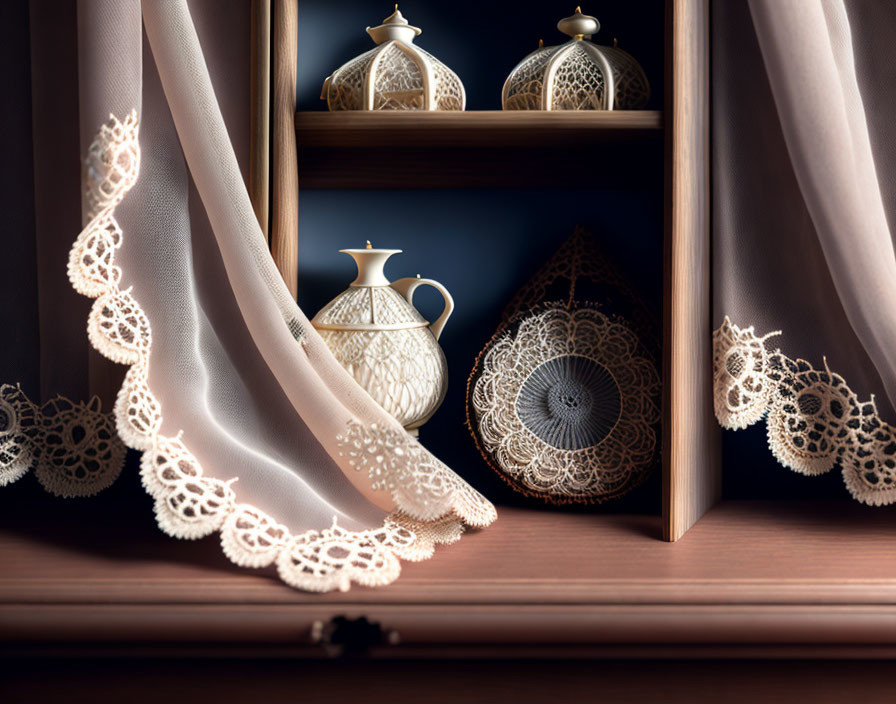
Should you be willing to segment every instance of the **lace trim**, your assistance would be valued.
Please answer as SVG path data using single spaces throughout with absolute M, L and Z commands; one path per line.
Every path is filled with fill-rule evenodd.
M 378 433 L 375 425 L 365 432 L 359 424 L 349 424 L 349 433 L 368 433 L 377 438 L 385 455 L 408 456 L 420 463 L 414 472 L 394 473 L 400 505 L 418 506 L 417 488 L 447 489 L 434 502 L 444 509 L 392 513 L 378 530 L 348 531 L 334 523 L 330 528 L 294 535 L 270 516 L 251 506 L 238 503 L 232 486 L 236 478 L 226 481 L 204 476 L 202 467 L 178 435 L 174 437 L 161 436 L 162 410 L 149 385 L 148 360 L 152 342 L 150 321 L 129 289 L 120 290 L 121 270 L 114 264 L 115 251 L 122 245 L 123 233 L 115 218 L 115 208 L 137 180 L 140 156 L 137 111 L 133 111 L 121 122 L 112 114 L 89 149 L 87 200 L 92 218 L 71 249 L 68 276 L 76 291 L 95 299 L 88 321 L 88 336 L 96 349 L 114 361 L 131 365 L 116 399 L 114 415 L 119 436 L 128 446 L 143 451 L 140 480 L 155 502 L 155 515 L 161 531 L 180 539 L 197 539 L 219 531 L 222 550 L 238 566 L 258 568 L 274 565 L 284 583 L 309 591 L 347 590 L 352 582 L 369 586 L 389 584 L 400 572 L 399 558 L 414 561 L 431 557 L 435 545 L 458 541 L 463 529 L 458 516 L 477 526 L 494 520 L 494 508 L 465 483 L 432 459 L 432 479 L 423 478 L 425 451 L 406 446 L 387 433 Z M 19 472 L 25 451 L 0 457 L 13 473 Z
M 0 385 L 0 487 L 21 479 L 32 467 L 39 482 L 51 494 L 65 498 L 92 496 L 115 482 L 123 467 L 126 450 L 115 432 L 114 423 L 109 414 L 102 413 L 100 400 L 95 396 L 89 403 L 76 403 L 60 395 L 40 405 L 31 402 L 20 386 Z
M 366 427 L 358 423 L 349 423 L 344 433 L 336 437 L 340 452 L 356 471 L 366 472 L 374 490 L 389 491 L 396 505 L 419 521 L 431 521 L 453 513 L 473 527 L 484 527 L 496 520 L 497 514 L 493 505 L 467 483 L 422 447 L 420 443 L 405 432 L 380 427 L 375 424 Z
M 829 471 L 839 462 L 845 484 L 854 498 L 869 505 L 884 505 L 896 502 L 896 429 L 880 419 L 873 398 L 861 402 L 842 377 L 829 369 L 825 359 L 823 371 L 802 359 L 792 360 L 779 350 L 769 351 L 765 343 L 779 331 L 757 337 L 753 327 L 740 328 L 727 317 L 713 335 L 714 409 L 720 424 L 728 429 L 743 429 L 765 417 L 769 447 L 777 460 L 786 467 L 807 475 L 818 475 Z

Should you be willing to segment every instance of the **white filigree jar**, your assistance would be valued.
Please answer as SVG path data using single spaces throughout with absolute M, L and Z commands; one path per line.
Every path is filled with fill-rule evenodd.
M 395 12 L 379 26 L 366 30 L 378 46 L 373 49 L 349 61 L 327 78 L 324 83 L 320 99 L 326 99 L 330 111 L 349 110 L 464 110 L 466 98 L 464 88 L 457 75 L 434 57 L 414 44 L 414 39 L 422 32 L 419 28 L 411 26 L 395 6 Z
M 558 29 L 573 39 L 559 46 L 541 46 L 528 55 L 515 67 L 506 80 L 502 92 L 502 105 L 504 110 L 622 110 L 645 108 L 649 100 L 650 88 L 646 75 L 637 61 L 628 53 L 618 48 L 615 39 L 612 47 L 594 44 L 589 39 L 599 31 L 600 24 L 595 17 L 582 14 L 580 8 L 576 8 L 576 13 L 558 22 Z
M 349 288 L 322 308 L 311 322 L 341 364 L 374 399 L 412 434 L 431 417 L 442 403 L 447 389 L 447 365 L 438 339 L 455 306 L 451 295 L 439 282 L 417 276 L 391 282 L 383 275 L 386 260 L 401 250 L 371 248 L 369 241 L 366 249 L 339 250 L 353 257 L 357 265 L 358 275 Z M 441 314 L 431 325 L 412 304 L 414 291 L 421 285 L 431 285 L 443 295 L 445 306 Z

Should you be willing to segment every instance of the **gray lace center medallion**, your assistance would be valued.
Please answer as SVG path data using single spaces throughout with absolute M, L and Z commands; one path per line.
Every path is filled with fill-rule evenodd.
M 621 395 L 615 380 L 604 366 L 589 358 L 575 355 L 568 355 L 546 361 L 534 369 L 523 383 L 516 401 L 516 411 L 525 426 L 543 441 L 556 448 L 564 450 L 578 450 L 597 445 L 610 433 L 619 418 L 621 410 Z

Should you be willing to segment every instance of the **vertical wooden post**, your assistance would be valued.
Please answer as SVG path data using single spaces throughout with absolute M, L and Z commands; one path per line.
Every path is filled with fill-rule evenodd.
M 709 0 L 667 0 L 665 113 L 666 135 L 664 334 L 664 387 L 663 512 L 664 538 L 676 541 L 720 498 L 719 430 L 712 411 L 712 341 L 710 287 L 710 211 Z
M 297 54 L 297 0 L 274 0 L 273 27 L 273 78 L 272 211 L 270 244 L 273 258 L 293 296 L 297 295 L 298 223 L 298 181 L 295 125 Z
M 251 0 L 250 41 L 250 95 L 251 102 L 250 125 L 250 150 L 249 193 L 257 219 L 264 235 L 269 238 L 269 213 L 270 190 L 269 186 L 270 160 L 270 117 L 271 109 L 270 94 L 271 72 L 271 0 Z

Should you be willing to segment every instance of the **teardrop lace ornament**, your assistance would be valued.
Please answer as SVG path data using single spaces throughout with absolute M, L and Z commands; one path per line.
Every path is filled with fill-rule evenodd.
M 141 450 L 151 449 L 154 439 L 160 431 L 162 421 L 161 406 L 149 388 L 148 381 L 148 370 L 142 361 L 131 366 L 117 395 L 114 411 L 117 431 L 123 440 L 131 447 Z
M 96 297 L 118 288 L 121 278 L 121 270 L 113 264 L 115 251 L 121 246 L 122 232 L 112 213 L 110 208 L 98 214 L 78 237 L 70 253 L 67 271 L 71 282 L 80 294 L 90 297 Z
M 228 515 L 235 509 L 236 497 L 230 486 L 233 480 L 226 482 L 212 478 L 200 477 L 196 479 L 182 479 L 177 481 L 168 492 L 156 499 L 155 514 L 160 528 L 167 534 L 175 538 L 196 539 L 204 537 L 220 529 Z
M 85 199 L 88 217 L 92 219 L 102 212 L 117 205 L 136 183 L 139 174 L 140 154 L 138 136 L 138 116 L 136 110 L 132 110 L 123 121 L 119 121 L 113 114 L 109 114 L 109 120 L 101 126 L 99 133 L 88 148 L 85 164 L 86 188 Z
M 128 289 L 127 290 L 104 293 L 93 304 L 88 321 L 88 334 L 91 342 L 96 349 L 112 361 L 122 364 L 135 364 L 148 357 L 151 340 L 150 328 L 148 319 Z
M 166 496 L 179 482 L 197 480 L 202 476 L 202 469 L 198 461 L 187 449 L 179 436 L 172 438 L 157 436 L 151 449 L 143 453 L 141 460 L 141 481 L 148 494 L 157 499 Z
M 149 385 L 150 322 L 130 289 L 120 290 L 121 273 L 114 260 L 125 236 L 115 218 L 115 207 L 136 182 L 140 161 L 137 114 L 135 110 L 122 122 L 112 116 L 89 149 L 87 162 L 89 222 L 76 240 L 69 257 L 68 275 L 75 290 L 96 299 L 88 319 L 88 336 L 94 347 L 114 361 L 131 365 L 116 399 L 114 416 L 118 433 L 127 445 L 142 452 L 140 476 L 145 489 L 155 500 L 155 516 L 160 529 L 176 538 L 197 539 L 219 530 L 222 550 L 238 566 L 259 568 L 274 565 L 283 581 L 297 588 L 319 592 L 348 588 L 352 582 L 371 586 L 388 584 L 400 574 L 399 558 L 420 561 L 432 555 L 435 545 L 456 542 L 463 531 L 459 516 L 472 525 L 485 525 L 495 519 L 494 507 L 403 432 L 380 433 L 375 426 L 365 431 L 360 424 L 349 425 L 357 432 L 375 439 L 395 464 L 386 483 L 402 510 L 386 517 L 381 529 L 350 531 L 334 524 L 328 529 L 292 535 L 286 527 L 253 506 L 238 503 L 232 479 L 227 482 L 205 476 L 200 462 L 189 450 L 180 433 L 174 437 L 161 436 L 162 408 Z M 23 412 L 9 401 L 1 407 L 0 442 L 0 481 L 21 473 L 21 465 L 33 449 L 18 429 Z M 298 341 L 303 335 L 300 325 L 289 326 Z M 434 500 L 425 499 L 428 490 L 434 491 Z
M 278 573 L 283 581 L 295 587 L 309 591 L 347 591 L 352 581 L 365 586 L 380 586 L 391 583 L 398 577 L 400 566 L 397 558 L 389 547 L 375 538 L 372 532 L 354 533 L 346 531 L 337 526 L 335 520 L 332 527 L 321 531 L 310 531 L 293 537 L 279 554 L 277 560 Z
M 239 505 L 228 517 L 221 530 L 221 542 L 223 551 L 231 561 L 242 567 L 259 568 L 273 564 L 279 554 L 291 537 L 288 529 L 278 523 L 268 515 L 251 506 Z
M 714 407 L 717 418 L 723 427 L 731 429 L 746 428 L 765 416 L 773 385 L 766 375 L 769 355 L 764 344 L 772 337 L 780 334 L 779 330 L 760 337 L 756 336 L 752 326 L 743 330 L 732 324 L 726 315 L 724 323 L 713 334 Z
M 769 447 L 774 457 L 784 466 L 807 475 L 825 474 L 839 463 L 846 486 L 855 499 L 871 506 L 896 502 L 896 430 L 880 418 L 873 401 L 861 402 L 842 377 L 829 369 L 825 359 L 823 370 L 804 360 L 789 358 L 779 350 L 769 352 L 765 342 L 779 332 L 758 336 L 753 327 L 740 328 L 727 317 L 714 333 L 714 408 L 719 423 L 727 429 L 743 429 L 765 417 Z

